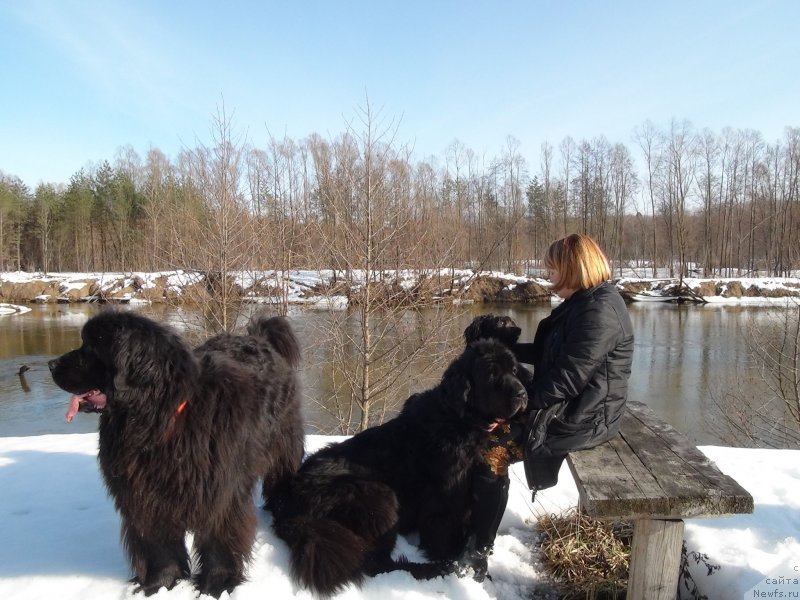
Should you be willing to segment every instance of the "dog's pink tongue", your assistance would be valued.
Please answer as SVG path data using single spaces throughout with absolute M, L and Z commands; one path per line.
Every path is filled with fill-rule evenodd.
M 86 393 L 78 395 L 74 395 L 71 397 L 69 407 L 65 417 L 67 422 L 71 422 L 75 416 L 79 411 L 82 401 L 91 403 L 95 408 L 101 410 L 105 407 L 107 399 L 105 395 L 98 390 L 92 390 Z
M 71 422 L 76 414 L 77 414 L 80 406 L 80 402 L 83 396 L 81 395 L 73 395 L 70 400 L 69 407 L 65 417 L 66 422 Z
M 499 427 L 505 424 L 506 421 L 503 419 L 498 419 L 494 421 L 493 421 L 486 427 L 486 431 L 490 433 L 493 432 Z

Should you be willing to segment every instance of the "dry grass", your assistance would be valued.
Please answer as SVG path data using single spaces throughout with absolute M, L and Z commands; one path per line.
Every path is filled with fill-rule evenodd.
M 542 563 L 560 589 L 562 600 L 584 599 L 589 600 L 625 599 L 630 560 L 630 547 L 633 534 L 632 523 L 606 523 L 586 516 L 577 511 L 571 511 L 561 515 L 547 515 L 540 518 L 538 524 L 542 537 Z

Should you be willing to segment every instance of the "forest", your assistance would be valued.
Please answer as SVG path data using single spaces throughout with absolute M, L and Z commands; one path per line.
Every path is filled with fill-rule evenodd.
M 667 267 L 674 278 L 691 274 L 703 276 L 789 275 L 800 261 L 798 182 L 800 171 L 800 128 L 786 127 L 783 138 L 769 142 L 758 131 L 726 129 L 717 133 L 676 119 L 661 128 L 649 121 L 635 128 L 629 142 L 612 142 L 604 137 L 541 143 L 538 165 L 526 164 L 520 141 L 510 136 L 497 156 L 483 157 L 456 140 L 439 157 L 415 158 L 412 149 L 396 140 L 396 128 L 366 107 L 337 135 L 327 138 L 315 133 L 298 140 L 267 135 L 260 145 L 243 135 L 223 108 L 210 119 L 210 140 L 170 157 L 153 146 L 142 157 L 131 146 L 122 146 L 113 157 L 75 172 L 68 183 L 41 183 L 32 191 L 16 175 L 0 172 L 0 269 L 50 272 L 194 269 L 209 272 L 299 268 L 336 270 L 459 267 L 529 272 L 550 241 L 570 231 L 586 232 L 600 242 L 616 267 L 639 266 L 642 276 L 655 276 L 658 267 Z

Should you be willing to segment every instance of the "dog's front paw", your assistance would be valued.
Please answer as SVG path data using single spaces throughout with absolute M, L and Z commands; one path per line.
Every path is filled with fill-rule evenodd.
M 235 588 L 244 581 L 244 577 L 240 574 L 225 570 L 213 570 L 202 572 L 197 581 L 197 587 L 200 592 L 211 596 L 218 599 L 224 592 L 232 593 Z
M 162 569 L 153 573 L 149 573 L 144 582 L 136 578 L 133 581 L 138 584 L 134 589 L 135 593 L 143 592 L 146 596 L 150 596 L 156 593 L 163 587 L 170 591 L 181 579 L 185 579 L 186 575 L 179 566 L 175 566 Z

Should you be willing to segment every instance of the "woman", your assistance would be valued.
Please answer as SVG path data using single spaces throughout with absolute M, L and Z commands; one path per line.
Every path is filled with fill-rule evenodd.
M 486 565 L 508 497 L 507 463 L 523 459 L 528 486 L 534 492 L 554 486 L 564 458 L 571 451 L 590 448 L 608 440 L 618 432 L 626 400 L 634 345 L 633 329 L 624 301 L 614 286 L 608 282 L 611 273 L 607 258 L 593 239 L 581 234 L 571 234 L 552 243 L 546 253 L 544 262 L 549 272 L 554 292 L 564 300 L 550 315 L 539 323 L 533 342 L 517 344 L 513 350 L 521 362 L 533 365 L 534 373 L 528 388 L 528 408 L 524 423 L 511 424 L 499 435 L 493 436 L 485 453 L 486 468 L 474 477 L 472 533 L 467 550 L 459 561 L 462 572 L 472 567 L 476 579 L 482 580 L 486 573 Z

